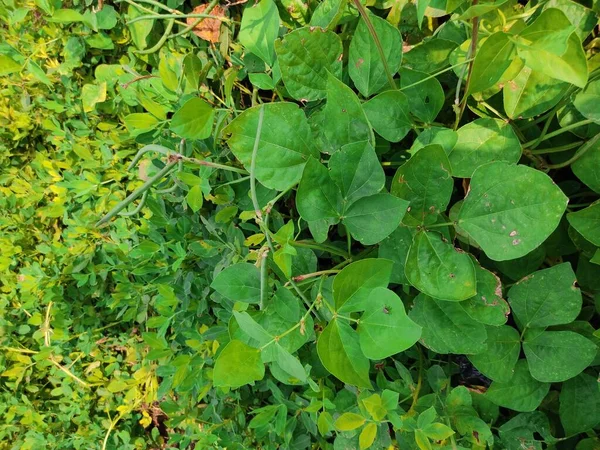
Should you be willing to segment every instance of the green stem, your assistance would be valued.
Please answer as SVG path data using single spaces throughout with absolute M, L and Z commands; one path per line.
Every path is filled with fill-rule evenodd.
M 452 70 L 463 65 L 468 64 L 474 60 L 474 58 L 470 58 L 446 68 L 420 80 L 416 82 L 406 86 L 404 86 L 399 89 L 400 91 L 414 87 L 438 76 L 444 73 Z
M 365 23 L 374 42 L 382 62 L 389 84 L 392 89 L 397 89 L 393 76 L 384 53 L 383 48 L 375 29 L 369 17 L 367 12 L 363 6 L 360 0 L 354 0 L 354 3 Z
M 437 228 L 447 226 L 455 226 L 456 224 L 456 223 L 452 221 L 452 222 L 439 223 L 437 224 L 429 225 L 425 228 L 429 229 L 432 228 Z
M 324 270 L 306 274 L 300 275 L 293 277 L 292 278 L 293 281 L 302 281 L 309 278 L 321 276 L 321 275 L 336 274 L 340 272 L 340 270 L 332 269 L 328 269 L 330 270 Z
M 600 139 L 600 134 L 598 134 L 588 141 L 582 146 L 578 152 L 569 159 L 561 163 L 547 166 L 548 169 L 558 169 L 566 167 L 570 165 L 576 161 L 580 158 L 591 148 L 596 145 L 596 144 Z
M 134 52 L 141 55 L 144 54 L 151 54 L 156 52 L 160 50 L 165 43 L 168 38 L 175 23 L 174 19 L 170 19 L 168 22 L 164 32 L 162 36 L 159 40 L 154 46 L 149 49 L 143 50 L 137 50 Z
M 584 142 L 582 141 L 577 141 L 577 142 L 555 147 L 540 149 L 531 150 L 530 153 L 536 155 L 541 154 L 545 154 L 556 153 L 570 150 L 579 146 Z
M 539 138 L 528 142 L 523 144 L 523 148 L 533 149 L 541 142 L 547 140 L 564 133 L 573 129 L 593 123 L 593 120 L 588 119 L 578 122 L 574 123 L 561 128 L 553 132 L 546 134 L 542 130 L 542 136 Z M 546 125 L 544 129 L 547 129 Z
M 423 374 L 423 357 L 421 349 L 417 346 L 416 348 L 418 352 L 419 356 L 418 363 L 418 378 L 417 385 L 414 392 L 413 391 L 412 402 L 410 408 L 407 414 L 411 414 L 415 409 L 419 396 L 420 391 L 422 386 Z
M 477 47 L 479 24 L 479 17 L 475 16 L 472 20 L 472 30 L 471 43 L 468 58 L 472 59 L 468 66 L 467 79 L 466 77 L 464 97 L 461 102 L 458 110 L 454 129 L 457 129 L 463 114 L 466 107 L 470 86 L 474 61 Z M 473 0 L 471 5 L 475 6 L 478 4 L 478 0 Z M 456 95 L 459 95 L 458 91 Z
M 132 192 L 129 196 L 114 207 L 109 213 L 96 223 L 96 228 L 108 222 L 116 215 L 125 208 L 132 202 L 145 192 L 152 187 L 153 184 L 164 177 L 178 162 L 177 160 L 172 160 L 164 167 L 152 177 L 147 180 L 141 187 Z
M 311 242 L 303 241 L 290 241 L 290 244 L 295 247 L 301 247 L 314 249 L 323 251 L 339 256 L 346 258 L 349 258 L 349 255 L 344 251 L 336 247 L 325 244 L 320 244 Z
M 341 315 L 337 313 L 334 313 L 334 319 L 337 318 L 344 319 L 355 323 L 359 323 L 359 320 L 357 319 L 352 318 L 347 316 Z

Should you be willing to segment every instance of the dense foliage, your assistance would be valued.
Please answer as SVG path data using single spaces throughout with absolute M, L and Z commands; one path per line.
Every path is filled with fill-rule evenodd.
M 600 47 L 597 0 L 486 1 L 440 0 L 269 0 L 200 4 L 195 1 L 1 0 L 0 11 L 0 449 L 367 449 L 493 448 L 498 449 L 598 449 L 600 425 Z

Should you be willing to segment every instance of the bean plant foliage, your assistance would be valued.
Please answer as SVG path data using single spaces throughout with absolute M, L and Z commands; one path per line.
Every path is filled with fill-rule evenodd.
M 200 3 L 195 0 L 1 0 L 0 5 L 0 245 L 0 449 L 470 449 L 598 449 L 600 425 L 600 44 L 597 0 L 366 0 L 258 0 Z

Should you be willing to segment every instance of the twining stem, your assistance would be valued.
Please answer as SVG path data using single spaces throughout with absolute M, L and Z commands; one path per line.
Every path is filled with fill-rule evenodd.
M 367 12 L 359 0 L 354 0 L 354 3 L 366 25 L 372 37 L 378 52 L 383 64 L 385 73 L 391 88 L 395 90 L 397 87 L 394 80 L 393 75 L 390 69 L 386 58 L 383 49 L 381 42 L 371 21 L 369 17 Z
M 98 227 L 108 222 L 116 215 L 125 208 L 132 202 L 153 186 L 153 184 L 164 177 L 178 162 L 177 160 L 173 160 L 168 163 L 162 169 L 149 179 L 139 188 L 132 192 L 129 196 L 114 207 L 110 212 L 97 222 L 95 226 Z
M 570 165 L 576 161 L 584 155 L 588 150 L 596 145 L 600 139 L 600 134 L 598 134 L 588 141 L 568 160 L 558 164 L 550 165 L 545 166 L 549 169 L 557 169 L 566 167 Z

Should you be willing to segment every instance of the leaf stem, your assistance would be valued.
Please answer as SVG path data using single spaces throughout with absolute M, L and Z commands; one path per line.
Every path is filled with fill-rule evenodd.
M 549 169 L 558 169 L 566 167 L 570 165 L 576 161 L 580 158 L 591 148 L 600 140 L 600 133 L 599 133 L 583 145 L 578 152 L 569 159 L 561 163 L 552 165 L 545 166 Z
M 555 147 L 539 149 L 530 150 L 530 153 L 536 155 L 541 154 L 545 154 L 556 153 L 570 150 L 579 146 L 584 142 L 582 141 L 577 141 L 577 142 Z
M 446 226 L 455 226 L 456 224 L 456 222 L 452 221 L 450 222 L 440 223 L 426 226 L 425 228 L 429 229 L 432 228 L 438 228 Z
M 406 86 L 404 86 L 399 89 L 400 91 L 414 87 L 438 76 L 444 73 L 452 70 L 465 64 L 468 64 L 474 60 L 474 58 L 470 58 L 455 64 L 435 73 L 416 82 Z
M 589 119 L 586 119 L 581 121 L 568 125 L 548 134 L 544 133 L 544 129 L 542 132 L 542 135 L 538 138 L 523 144 L 523 148 L 533 149 L 542 142 L 564 133 L 573 129 L 593 123 L 593 121 Z M 547 126 L 548 128 L 551 117 L 544 128 L 547 130 Z
M 296 276 L 291 278 L 294 281 L 302 281 L 309 278 L 321 276 L 321 275 L 336 274 L 340 272 L 340 270 L 334 269 L 329 269 L 327 270 L 323 270 Z
M 336 247 L 325 244 L 319 244 L 315 242 L 305 241 L 290 241 L 290 244 L 295 247 L 302 247 L 314 249 L 323 251 L 339 256 L 346 258 L 349 258 L 349 255 L 344 251 Z
M 409 410 L 407 414 L 414 412 L 422 385 L 423 375 L 423 357 L 421 349 L 417 346 L 416 348 L 418 352 L 419 356 L 418 363 L 418 378 L 417 385 L 413 394 L 412 399 L 413 399 Z
M 397 89 L 393 76 L 384 53 L 383 48 L 375 29 L 372 23 L 369 18 L 367 10 L 362 5 L 360 0 L 354 0 L 354 3 L 366 25 L 372 37 L 378 52 L 383 64 L 385 73 L 391 88 L 395 90 Z

